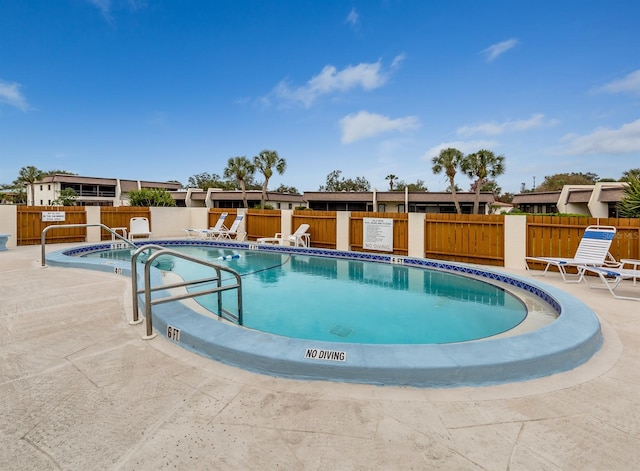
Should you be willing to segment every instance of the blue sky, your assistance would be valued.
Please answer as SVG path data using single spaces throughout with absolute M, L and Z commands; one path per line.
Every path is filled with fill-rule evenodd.
M 602 177 L 619 178 L 626 169 L 640 167 L 640 4 L 637 0 L 382 1 L 102 0 L 1 0 L 0 15 L 0 183 L 12 183 L 22 166 L 33 165 L 43 170 L 60 169 L 87 176 L 186 182 L 190 176 L 204 172 L 222 174 L 228 158 L 241 155 L 251 158 L 264 149 L 276 150 L 287 162 L 286 174 L 272 177 L 270 189 L 282 183 L 306 191 L 317 191 L 329 172 L 340 169 L 345 178 L 365 177 L 378 190 L 389 188 L 385 177 L 392 173 L 409 184 L 422 179 L 431 191 L 445 190 L 445 176 L 431 173 L 431 159 L 444 147 L 456 147 L 467 154 L 484 148 L 505 156 L 506 173 L 497 180 L 503 191 L 517 192 L 557 172 L 593 172 Z M 471 180 L 459 175 L 458 186 L 468 190 Z

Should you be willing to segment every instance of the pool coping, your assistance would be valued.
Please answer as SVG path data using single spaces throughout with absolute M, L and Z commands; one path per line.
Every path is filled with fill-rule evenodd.
M 589 360 L 601 347 L 603 339 L 598 318 L 589 307 L 573 296 L 543 283 L 500 272 L 489 268 L 435 260 L 381 254 L 311 248 L 300 248 L 264 244 L 171 239 L 148 242 L 169 247 L 178 245 L 209 246 L 234 249 L 271 251 L 387 263 L 449 271 L 498 281 L 527 291 L 553 306 L 560 314 L 557 320 L 534 331 L 513 336 L 444 344 L 398 345 L 357 344 L 294 339 L 244 328 L 197 313 L 182 303 L 170 303 L 153 306 L 153 328 L 167 339 L 167 326 L 180 330 L 178 345 L 191 351 L 220 362 L 267 375 L 309 380 L 325 380 L 386 385 L 404 385 L 420 387 L 451 387 L 489 385 L 533 379 L 573 369 Z M 99 270 L 130 276 L 130 262 L 81 258 L 73 255 L 111 247 L 111 243 L 100 243 L 52 252 L 46 256 L 46 264 Z M 152 284 L 160 285 L 160 271 L 153 269 Z

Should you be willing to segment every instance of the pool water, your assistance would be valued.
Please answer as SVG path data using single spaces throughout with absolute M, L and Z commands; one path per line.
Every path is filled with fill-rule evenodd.
M 175 249 L 193 256 L 224 264 L 241 274 L 243 282 L 243 319 L 246 327 L 287 337 L 324 341 L 375 344 L 437 344 L 475 340 L 492 336 L 509 330 L 521 323 L 527 316 L 527 310 L 520 298 L 498 286 L 482 281 L 446 272 L 373 262 L 271 252 L 202 247 L 180 247 Z M 196 280 L 210 275 L 212 269 L 181 259 L 163 260 L 163 256 L 158 259 L 158 268 L 167 267 L 186 280 Z M 233 290 L 223 293 L 223 305 L 228 311 L 237 312 L 237 297 Z M 212 294 L 195 299 L 216 316 L 217 297 Z M 237 253 L 238 258 L 218 259 Z M 228 283 L 236 281 L 229 277 Z

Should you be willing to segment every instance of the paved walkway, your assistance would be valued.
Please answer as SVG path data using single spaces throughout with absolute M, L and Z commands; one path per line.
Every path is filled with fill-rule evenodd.
M 11 248 L 0 256 L 0 470 L 157 470 L 161 469 L 200 470 L 388 470 L 637 470 L 640 462 L 640 302 L 615 300 L 605 291 L 588 289 L 585 285 L 564 285 L 554 273 L 543 280 L 571 292 L 593 308 L 602 321 L 605 340 L 602 350 L 589 362 L 573 371 L 533 381 L 478 388 L 422 389 L 286 380 L 251 373 L 196 356 L 162 338 L 143 341 L 144 326 L 128 326 L 131 301 L 127 279 L 118 275 L 70 268 L 40 267 L 40 246 Z

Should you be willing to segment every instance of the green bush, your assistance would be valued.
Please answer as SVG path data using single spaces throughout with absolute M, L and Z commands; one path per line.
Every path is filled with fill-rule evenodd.
M 134 190 L 129 193 L 130 206 L 147 207 L 171 207 L 176 206 L 176 202 L 168 191 L 164 189 L 144 189 L 138 190 Z

